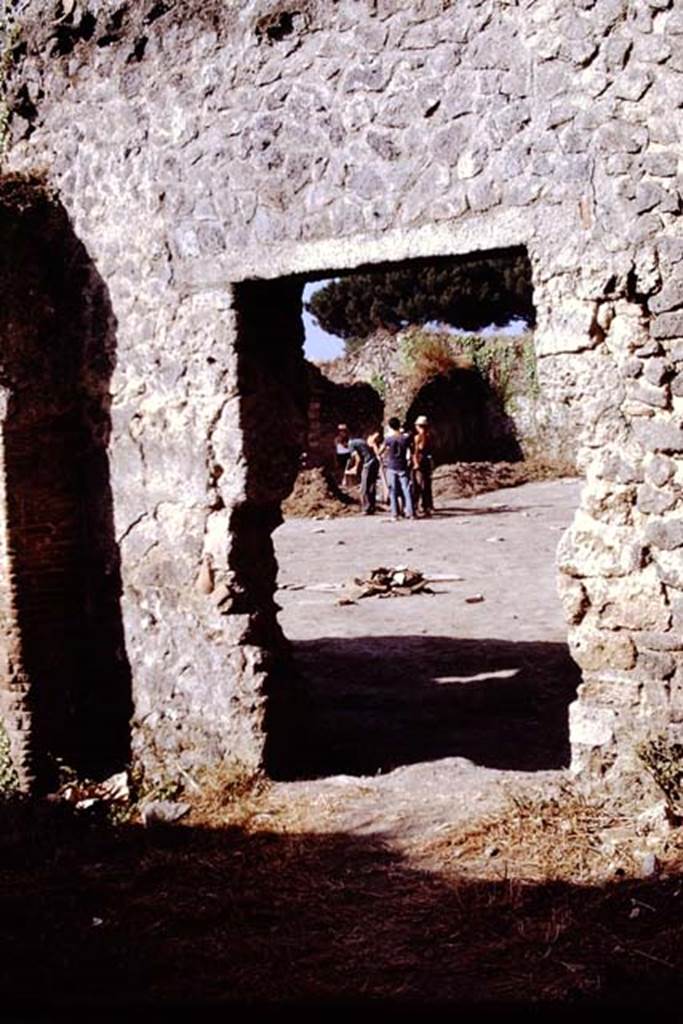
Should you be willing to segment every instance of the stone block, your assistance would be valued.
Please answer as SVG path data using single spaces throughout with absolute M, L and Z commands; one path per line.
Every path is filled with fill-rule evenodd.
M 674 617 L 672 615 L 672 627 L 668 631 L 646 630 L 632 634 L 637 650 L 646 649 L 653 651 L 660 651 L 683 652 L 683 634 L 678 627 Z
M 643 571 L 626 578 L 585 580 L 584 584 L 591 607 L 591 620 L 593 625 L 610 629 L 649 630 L 667 630 L 671 623 L 671 612 L 667 605 L 665 591 L 654 567 L 649 566 Z
M 641 214 L 631 220 L 627 229 L 627 237 L 629 242 L 636 246 L 653 243 L 661 232 L 663 228 L 663 219 L 655 213 L 648 214 Z
M 635 487 L 615 485 L 611 482 L 596 479 L 586 484 L 583 489 L 581 498 L 583 507 L 588 514 L 597 520 L 622 526 L 632 522 L 632 513 L 636 495 Z
M 605 41 L 604 51 L 605 61 L 608 68 L 611 72 L 619 72 L 624 68 L 626 64 L 633 45 L 633 41 L 629 34 L 625 33 L 620 34 L 614 33 Z
M 637 348 L 635 353 L 637 357 L 645 359 L 646 358 L 656 357 L 662 354 L 662 348 L 659 342 L 651 338 L 649 338 Z
M 500 203 L 501 197 L 501 193 L 500 188 L 496 182 L 482 181 L 476 181 L 467 187 L 467 197 L 470 208 L 475 212 L 483 212 Z
M 655 317 L 651 325 L 652 336 L 660 339 L 683 338 L 683 312 L 665 312 Z
M 622 368 L 623 372 L 626 377 L 634 379 L 639 377 L 643 371 L 644 366 L 643 361 L 636 357 L 632 356 L 626 360 Z
M 488 151 L 486 147 L 479 146 L 474 148 L 469 149 L 462 153 L 458 161 L 456 168 L 456 176 L 461 180 L 468 180 L 475 177 L 481 173 L 487 165 Z
M 665 409 L 669 406 L 669 391 L 667 387 L 659 387 L 641 379 L 637 381 L 630 381 L 627 386 L 626 394 L 629 400 L 636 401 L 654 408 Z
M 683 722 L 683 678 L 678 677 L 671 680 L 669 691 L 669 712 L 673 723 L 679 723 Z
M 609 679 L 602 676 L 593 676 L 587 672 L 578 689 L 579 700 L 586 706 L 595 705 L 617 709 L 632 708 L 638 705 L 640 699 L 641 683 L 631 678 Z
M 639 511 L 651 515 L 660 515 L 674 508 L 677 504 L 680 498 L 679 492 L 673 488 L 657 488 L 645 483 L 638 487 L 637 504 Z
M 641 70 L 628 70 L 621 73 L 617 78 L 613 86 L 614 94 L 621 99 L 631 102 L 640 101 L 653 82 L 653 73 L 648 69 Z
M 610 631 L 578 626 L 571 631 L 569 639 L 569 647 L 573 658 L 584 671 L 594 673 L 613 670 L 628 671 L 635 666 L 637 659 L 636 648 L 629 634 L 618 630 Z
M 347 71 L 343 83 L 343 91 L 348 93 L 360 90 L 381 92 L 385 89 L 392 72 L 383 66 L 381 59 L 369 63 L 352 65 Z
M 666 359 L 654 357 L 646 360 L 644 366 L 644 378 L 651 384 L 655 386 L 659 386 L 666 380 L 670 370 L 670 365 Z
M 648 174 L 654 177 L 660 177 L 667 178 L 677 176 L 679 163 L 678 154 L 674 151 L 656 151 L 646 153 L 642 159 L 642 166 L 644 171 Z
M 677 664 L 677 658 L 674 653 L 666 651 L 655 651 L 644 649 L 638 649 L 637 675 L 644 681 L 663 682 L 671 678 L 676 670 Z M 661 688 L 659 694 L 654 703 L 659 704 L 665 704 L 666 700 L 662 696 Z
M 633 158 L 629 155 L 625 153 L 616 153 L 608 156 L 605 163 L 605 167 L 608 174 L 616 177 L 628 174 L 631 168 Z
M 602 479 L 624 485 L 641 482 L 643 478 L 643 468 L 634 460 L 630 461 L 617 452 L 606 450 L 598 453 L 594 465 L 596 475 Z
M 660 579 L 668 585 L 677 589 L 683 589 L 683 561 L 677 549 L 669 551 L 655 548 L 652 548 L 652 554 Z
M 629 727 L 624 733 L 623 738 L 618 736 L 618 742 L 630 741 L 644 739 L 667 732 L 670 722 L 670 690 L 668 682 L 650 679 L 643 681 L 641 701 L 638 711 Z
M 614 740 L 615 714 L 611 709 L 592 706 L 584 706 L 579 700 L 569 706 L 569 721 L 570 743 L 574 745 L 589 747 L 600 747 L 610 744 Z
M 659 185 L 649 182 L 641 182 L 635 189 L 634 203 L 637 214 L 642 214 L 654 209 L 662 204 L 666 196 L 665 190 Z
M 683 547 L 683 517 L 658 520 L 650 520 L 645 527 L 644 536 L 647 543 L 661 550 L 671 551 Z
M 646 450 L 656 452 L 683 452 L 683 426 L 674 420 L 649 419 L 633 421 L 632 428 L 634 436 Z
M 649 336 L 646 325 L 642 318 L 633 314 L 617 311 L 610 325 L 607 341 L 611 350 L 617 352 L 633 352 L 642 347 L 645 342 L 649 340 Z
M 524 180 L 520 181 L 507 182 L 503 188 L 503 201 L 507 206 L 520 207 L 529 206 L 537 200 L 542 190 L 542 184 L 538 182 Z
M 659 240 L 657 247 L 660 261 L 668 270 L 675 267 L 683 261 L 683 239 L 675 237 L 664 237 Z
M 584 586 L 580 581 L 561 572 L 558 577 L 558 591 L 565 615 L 568 621 L 573 624 L 578 624 L 584 617 L 590 605 L 588 595 Z
M 645 479 L 650 483 L 657 487 L 663 487 L 674 475 L 676 471 L 676 464 L 674 460 L 666 456 L 660 455 L 653 455 L 645 462 Z
M 635 44 L 635 55 L 638 60 L 647 63 L 664 63 L 671 55 L 672 50 L 670 42 L 662 35 L 651 35 L 639 36 Z
M 634 536 L 630 528 L 602 524 L 582 511 L 578 511 L 570 529 L 565 532 L 558 547 L 557 557 L 559 570 L 580 578 L 623 576 L 638 570 L 643 563 L 643 546 Z
M 596 143 L 599 149 L 607 154 L 620 153 L 639 153 L 646 146 L 648 139 L 647 130 L 640 126 L 623 121 L 611 120 L 596 132 Z

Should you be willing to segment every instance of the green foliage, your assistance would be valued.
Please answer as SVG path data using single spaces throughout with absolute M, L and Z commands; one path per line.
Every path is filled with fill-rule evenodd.
M 522 393 L 531 397 L 537 397 L 538 387 L 533 336 L 530 332 L 519 336 L 489 335 L 453 335 L 414 328 L 404 333 L 401 342 L 401 354 L 406 373 L 412 378 L 413 386 L 419 387 L 435 376 L 448 374 L 456 369 L 468 369 L 477 371 L 498 397 L 504 408 L 508 407 L 516 394 Z
M 384 375 L 377 373 L 371 375 L 369 383 L 379 395 L 383 402 L 386 398 L 387 384 Z
M 662 735 L 642 743 L 637 748 L 637 753 L 643 765 L 664 794 L 669 812 L 676 817 L 680 817 L 683 809 L 683 744 L 671 742 Z
M 534 321 L 530 265 L 524 253 L 498 255 L 460 261 L 434 260 L 409 263 L 396 268 L 363 274 L 353 274 L 334 280 L 313 294 L 306 306 L 324 330 L 343 338 L 365 338 L 380 326 L 395 331 L 408 324 L 441 323 L 474 331 L 492 323 L 502 327 L 514 317 L 524 318 L 531 325 Z
M 178 798 L 183 791 L 183 785 L 181 781 L 176 775 L 151 778 L 146 774 L 141 764 L 136 762 L 129 768 L 130 799 L 132 803 L 137 804 L 147 800 L 173 800 Z
M 0 797 L 18 789 L 19 782 L 18 777 L 11 758 L 10 743 L 4 727 L 0 724 Z
M 491 388 L 495 391 L 504 407 L 508 405 L 513 392 L 512 380 L 518 360 L 517 348 L 509 339 L 496 336 L 485 337 L 474 335 L 460 339 L 463 352 L 467 354 L 478 371 L 488 382 Z
M 4 154 L 8 143 L 9 133 L 10 110 L 7 95 L 8 81 L 14 59 L 14 50 L 19 38 L 19 28 L 14 11 L 15 5 L 13 0 L 0 0 L 0 159 Z
M 522 358 L 523 366 L 524 370 L 525 392 L 530 398 L 537 399 L 540 395 L 540 384 L 538 378 L 536 353 L 532 334 L 528 334 L 523 337 Z

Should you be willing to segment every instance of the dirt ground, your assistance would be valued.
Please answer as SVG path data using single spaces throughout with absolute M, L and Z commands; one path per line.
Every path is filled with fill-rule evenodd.
M 635 813 L 600 793 L 583 794 L 568 773 L 567 711 L 578 678 L 566 651 L 564 625 L 554 586 L 553 553 L 578 501 L 577 482 L 556 479 L 446 504 L 432 520 L 394 523 L 383 517 L 288 521 L 276 533 L 282 626 L 292 641 L 300 683 L 288 680 L 300 714 L 296 731 L 280 738 L 290 762 L 278 781 L 254 783 L 226 765 L 197 778 L 182 795 L 189 812 L 175 824 L 143 827 L 139 805 L 79 810 L 63 803 L 0 798 L 0 1003 L 7 1019 L 119 1019 L 121 1010 L 213 1018 L 217 1006 L 302 1019 L 386 1009 L 403 1020 L 431 1014 L 451 1020 L 461 1007 L 466 1019 L 603 1020 L 606 1007 L 667 1011 L 683 997 L 683 829 L 663 825 L 661 801 Z M 338 603 L 347 580 L 380 565 L 405 564 L 433 577 L 433 594 Z
M 433 492 L 437 501 L 446 504 L 453 500 L 537 481 L 576 476 L 576 471 L 569 463 L 561 464 L 556 461 L 549 461 L 538 455 L 533 455 L 519 462 L 462 462 L 441 465 L 436 468 L 433 479 Z M 284 518 L 315 517 L 333 517 L 358 514 L 360 502 L 358 485 L 342 489 L 327 468 L 316 467 L 301 470 L 290 494 L 282 504 Z
M 444 800 L 455 801 L 469 816 L 484 791 L 486 806 L 515 780 L 546 785 L 569 763 L 567 708 L 575 694 L 579 674 L 567 651 L 565 622 L 556 592 L 554 559 L 556 547 L 578 504 L 578 484 L 574 479 L 539 482 L 439 505 L 432 519 L 392 522 L 386 514 L 323 520 L 290 519 L 274 536 L 280 571 L 280 623 L 293 645 L 295 664 L 303 679 L 296 744 L 282 742 L 289 752 L 279 773 L 284 780 L 329 779 L 328 786 L 353 790 L 353 776 L 364 776 L 365 801 L 374 792 L 386 818 L 389 792 L 398 789 L 401 818 L 417 815 L 420 829 L 431 814 L 426 793 L 434 793 L 433 826 L 443 822 Z M 355 591 L 352 581 L 376 567 L 398 565 L 421 571 L 429 580 L 432 593 L 388 598 L 372 597 L 344 603 Z

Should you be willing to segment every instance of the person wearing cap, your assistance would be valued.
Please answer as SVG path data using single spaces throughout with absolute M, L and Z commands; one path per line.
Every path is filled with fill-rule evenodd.
M 427 417 L 420 414 L 415 421 L 416 434 L 413 444 L 413 482 L 415 494 L 415 506 L 416 512 L 420 504 L 422 513 L 425 517 L 430 517 L 433 511 L 432 482 L 433 458 L 433 438 Z

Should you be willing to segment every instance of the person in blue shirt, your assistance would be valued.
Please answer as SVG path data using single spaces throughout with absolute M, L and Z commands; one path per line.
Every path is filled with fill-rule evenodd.
M 380 439 L 379 433 L 375 433 L 368 436 L 367 440 L 360 438 L 352 438 L 348 443 L 351 459 L 351 467 L 355 470 L 359 464 L 362 464 L 360 486 L 360 493 L 362 510 L 364 515 L 374 515 L 376 510 L 376 489 L 380 466 L 380 461 L 378 455 L 378 443 Z
M 403 501 L 406 518 L 415 519 L 410 483 L 410 470 L 411 438 L 401 431 L 400 419 L 393 417 L 388 420 L 388 429 L 382 446 L 380 450 L 380 457 L 386 456 L 386 466 L 389 490 L 391 514 L 394 521 L 399 518 L 398 500 L 400 495 Z

